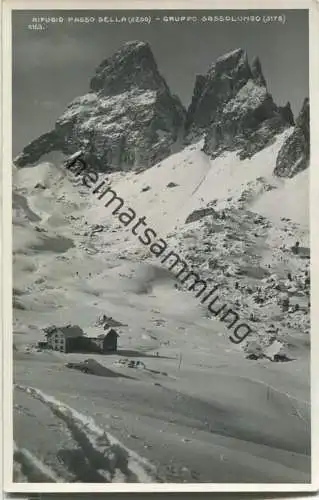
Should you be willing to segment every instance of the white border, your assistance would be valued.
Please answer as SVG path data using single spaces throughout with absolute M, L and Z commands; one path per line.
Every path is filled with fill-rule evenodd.
M 319 156 L 319 119 L 318 113 L 319 67 L 318 61 L 319 21 L 319 0 L 197 0 L 195 4 L 192 0 L 132 0 L 94 1 L 84 0 L 72 1 L 58 0 L 52 1 L 38 0 L 18 1 L 2 0 L 2 52 L 3 68 L 2 117 L 3 145 L 2 192 L 3 200 L 2 221 L 2 274 L 3 350 L 3 438 L 4 490 L 8 493 L 53 493 L 162 492 L 289 492 L 298 491 L 309 492 L 318 490 L 318 467 L 319 449 L 315 413 L 318 417 L 318 375 L 314 355 L 318 347 L 318 339 L 315 326 L 319 324 L 319 308 L 315 307 L 315 299 L 319 298 L 319 269 L 315 258 L 319 251 L 319 239 L 315 233 L 317 221 L 319 217 L 319 168 L 315 161 Z M 165 10 L 180 9 L 190 10 L 211 9 L 222 10 L 237 9 L 272 9 L 276 10 L 299 9 L 309 9 L 310 110 L 311 128 L 310 214 L 311 218 L 311 275 L 312 279 L 311 292 L 311 360 L 311 383 L 312 473 L 311 484 L 234 484 L 230 483 L 214 484 L 175 484 L 171 483 L 137 484 L 128 484 L 110 483 L 105 484 L 79 483 L 12 483 L 13 455 L 12 391 L 12 257 L 11 253 L 12 243 L 11 205 L 12 201 L 11 184 L 11 145 L 12 141 L 11 80 L 12 57 L 11 52 L 11 13 L 12 9 L 23 10 L 60 10 L 155 9 Z

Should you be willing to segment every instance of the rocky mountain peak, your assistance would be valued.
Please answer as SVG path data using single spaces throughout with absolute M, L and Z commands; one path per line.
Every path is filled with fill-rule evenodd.
M 268 91 L 260 60 L 257 56 L 249 65 L 246 51 L 242 49 L 237 49 L 220 57 L 210 67 L 206 75 L 197 76 L 192 101 L 187 113 L 185 129 L 186 137 L 185 143 L 190 143 L 204 136 L 205 140 L 204 151 L 212 157 L 216 157 L 225 151 L 238 151 L 240 158 L 250 157 L 271 143 L 277 134 L 293 124 L 293 117 L 289 103 L 284 107 L 280 108 L 275 104 L 271 95 Z
M 209 73 L 213 70 L 217 73 L 230 73 L 236 71 L 241 67 L 246 67 L 248 63 L 247 55 L 246 51 L 241 48 L 238 48 L 234 50 L 224 54 L 218 57 L 216 61 L 210 66 Z
M 288 137 L 282 146 L 278 154 L 276 162 L 276 166 L 273 173 L 279 177 L 285 177 L 290 178 L 304 170 L 309 166 L 310 154 L 310 126 L 309 103 L 309 98 L 305 98 L 300 112 L 296 120 L 296 124 L 292 133 Z
M 168 91 L 167 86 L 165 81 L 159 73 L 156 62 L 151 49 L 148 43 L 140 41 L 134 41 L 126 43 L 109 58 L 103 61 L 97 69 L 90 83 L 90 89 L 95 92 L 105 95 L 115 95 L 136 88 L 143 90 L 151 90 Z
M 185 128 L 186 132 L 186 142 L 191 142 L 201 136 L 208 126 L 214 119 L 217 112 L 229 99 L 233 97 L 252 75 L 248 62 L 247 55 L 244 50 L 239 48 L 218 58 L 215 63 L 210 66 L 206 75 L 197 75 L 191 104 L 187 112 Z
M 174 151 L 183 131 L 185 111 L 179 99 L 172 95 L 164 79 L 159 73 L 155 59 L 148 43 L 136 41 L 126 43 L 110 57 L 100 64 L 91 80 L 89 93 L 73 100 L 56 122 L 54 130 L 44 134 L 27 146 L 15 160 L 17 167 L 36 163 L 44 155 L 53 151 L 60 151 L 68 155 L 80 149 L 84 150 L 88 162 L 97 169 L 103 171 L 134 168 L 143 166 L 148 167 L 168 156 Z

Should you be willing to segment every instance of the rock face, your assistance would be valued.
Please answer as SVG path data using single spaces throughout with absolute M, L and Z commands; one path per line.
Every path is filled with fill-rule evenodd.
M 296 125 L 291 135 L 287 139 L 279 151 L 276 162 L 276 166 L 273 173 L 279 177 L 285 177 L 290 178 L 304 170 L 309 166 L 310 152 L 310 125 L 309 104 L 309 100 L 307 97 L 304 101 L 301 111 L 296 121 Z
M 29 144 L 15 160 L 16 166 L 23 166 L 37 162 L 43 155 L 56 150 L 68 155 L 80 149 L 84 150 L 91 165 L 101 171 L 139 166 L 150 166 L 171 154 L 176 147 L 183 130 L 185 111 L 179 99 L 172 95 L 165 81 L 159 72 L 152 52 L 148 44 L 143 42 L 128 42 L 110 58 L 102 62 L 91 81 L 89 93 L 72 101 L 55 125 L 55 129 L 43 135 Z
M 192 101 L 187 113 L 185 127 L 187 143 L 194 141 L 205 134 L 205 140 L 204 151 L 212 157 L 216 157 L 224 151 L 238 151 L 241 159 L 251 156 L 270 144 L 274 139 L 275 135 L 294 124 L 293 117 L 289 102 L 285 107 L 281 108 L 276 105 L 267 90 L 266 83 L 259 59 L 255 59 L 250 67 L 246 52 L 241 49 L 237 49 L 217 59 L 205 76 L 201 75 L 197 77 Z
M 251 76 L 251 72 L 247 60 L 246 54 L 240 48 L 218 59 L 209 69 L 206 75 L 197 75 L 191 104 L 187 112 L 185 128 L 186 132 L 186 136 L 189 142 L 198 137 L 204 132 L 214 119 L 217 113 L 229 99 L 233 97 L 248 80 Z
M 147 168 L 159 162 L 185 145 L 205 137 L 203 151 L 213 158 L 227 151 L 237 151 L 240 159 L 249 158 L 273 142 L 277 134 L 294 125 L 294 120 L 289 102 L 283 107 L 277 106 L 268 90 L 259 58 L 255 58 L 250 65 L 245 50 L 237 49 L 217 59 L 208 70 L 207 75 L 197 75 L 191 104 L 186 112 L 178 98 L 171 93 L 164 79 L 160 74 L 150 47 L 146 42 L 127 42 L 111 57 L 102 62 L 91 80 L 89 92 L 85 95 L 74 99 L 56 122 L 54 130 L 46 133 L 29 144 L 15 160 L 15 164 L 20 167 L 36 163 L 45 155 L 54 151 L 59 151 L 68 156 L 79 150 L 83 151 L 86 161 L 99 171 L 123 170 L 138 167 Z M 293 132 L 284 145 L 278 156 L 275 172 L 277 176 L 290 177 L 307 167 L 309 162 L 309 102 L 306 101 Z

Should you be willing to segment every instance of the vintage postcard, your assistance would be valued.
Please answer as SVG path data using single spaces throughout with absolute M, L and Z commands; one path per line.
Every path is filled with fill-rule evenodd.
M 318 80 L 314 50 L 318 5 L 312 2 L 257 2 L 200 3 L 195 7 L 188 1 L 176 3 L 3 3 L 3 229 L 2 233 L 3 287 L 5 485 L 8 492 L 218 491 L 311 491 L 315 489 L 314 377 L 311 373 L 310 353 L 314 350 L 316 271 L 312 258 L 316 249 L 315 235 L 310 232 L 310 212 L 314 217 L 319 182 L 309 176 L 316 149 L 316 96 Z

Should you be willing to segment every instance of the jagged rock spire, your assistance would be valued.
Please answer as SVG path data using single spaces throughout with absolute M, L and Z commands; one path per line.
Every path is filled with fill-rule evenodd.
M 276 162 L 276 166 L 273 173 L 279 177 L 286 177 L 290 178 L 304 170 L 309 166 L 310 154 L 310 126 L 309 103 L 309 98 L 305 98 L 303 104 L 302 108 L 297 118 L 295 127 L 291 135 L 285 141 L 278 154 Z
M 196 78 L 194 91 L 192 101 L 187 113 L 185 126 L 186 130 L 187 142 L 190 142 L 198 137 L 207 126 L 215 119 L 215 115 L 222 106 L 238 92 L 241 87 L 245 85 L 251 76 L 251 71 L 249 66 L 246 52 L 239 48 L 218 58 L 215 63 L 210 66 L 206 75 L 198 75 Z
M 266 87 L 266 81 L 262 71 L 261 63 L 259 57 L 255 57 L 252 62 L 251 65 L 251 71 L 253 79 L 258 85 Z
M 196 79 L 192 102 L 188 110 L 186 120 L 186 143 L 192 142 L 204 136 L 205 140 L 204 151 L 214 158 L 224 151 L 238 151 L 240 158 L 250 157 L 273 141 L 274 136 L 293 124 L 293 117 L 289 103 L 283 108 L 277 107 L 268 91 L 259 58 L 255 58 L 250 66 L 248 62 L 247 53 L 242 49 L 237 49 L 218 58 L 214 64 L 210 66 L 206 75 L 202 75 Z
M 281 107 L 278 107 L 279 110 L 284 120 L 292 126 L 295 125 L 293 113 L 292 111 L 290 102 L 288 101 L 285 106 Z

